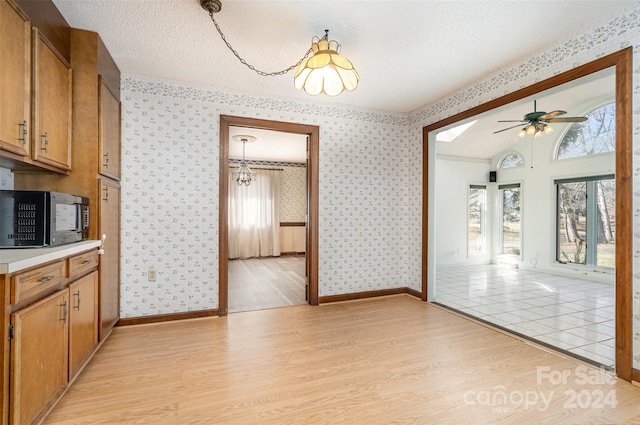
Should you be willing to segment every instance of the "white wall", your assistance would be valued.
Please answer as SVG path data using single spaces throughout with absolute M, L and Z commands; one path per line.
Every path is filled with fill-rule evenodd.
M 488 182 L 490 167 L 490 161 L 475 161 L 471 159 L 439 157 L 436 162 L 435 179 L 436 192 L 435 199 L 436 217 L 435 215 L 436 262 L 438 266 L 443 266 L 476 263 L 488 263 L 489 256 L 468 256 L 467 252 L 468 238 L 468 201 L 469 185 L 474 184 L 490 186 Z

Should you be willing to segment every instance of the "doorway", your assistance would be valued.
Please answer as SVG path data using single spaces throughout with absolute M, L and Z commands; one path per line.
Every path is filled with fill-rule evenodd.
M 632 112 L 630 95 L 632 83 L 631 61 L 632 51 L 628 48 L 571 70 L 453 116 L 423 128 L 423 188 L 423 300 L 433 301 L 434 297 L 434 286 L 436 274 L 435 254 L 435 196 L 432 183 L 435 178 L 434 162 L 435 158 L 434 144 L 436 131 L 445 127 L 510 103 L 536 94 L 574 80 L 611 67 L 615 70 L 616 136 L 616 157 L 615 172 L 616 194 L 616 215 L 618 234 L 615 251 L 615 357 L 616 373 L 620 378 L 630 381 L 635 372 L 632 367 L 632 261 L 632 211 L 631 207 L 632 193 L 631 178 L 632 174 L 631 157 L 632 146 L 631 127 Z
M 226 316 L 229 311 L 229 182 L 229 150 L 230 128 L 241 128 L 299 134 L 307 137 L 306 191 L 307 195 L 307 218 L 304 224 L 305 234 L 305 249 L 306 259 L 303 272 L 306 276 L 306 298 L 309 305 L 318 305 L 318 286 L 317 282 L 318 270 L 318 193 L 319 127 L 316 126 L 222 115 L 220 121 L 220 165 L 219 188 L 220 197 L 219 228 L 219 316 Z

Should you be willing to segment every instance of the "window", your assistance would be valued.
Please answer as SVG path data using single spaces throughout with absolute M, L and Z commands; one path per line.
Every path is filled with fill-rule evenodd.
M 520 183 L 515 184 L 499 185 L 499 193 L 501 205 L 502 221 L 501 225 L 502 229 L 501 234 L 501 253 L 511 255 L 520 255 L 521 251 L 521 192 Z
M 486 186 L 471 185 L 469 188 L 468 211 L 468 256 L 485 254 L 485 234 L 486 198 Z
M 503 168 L 520 167 L 524 166 L 524 161 L 522 157 L 519 153 L 512 153 L 505 156 L 499 164 L 499 168 Z
M 563 263 L 572 263 L 615 268 L 615 180 L 613 175 L 595 177 L 555 180 L 557 191 L 557 248 L 556 261 Z
M 572 124 L 566 133 L 559 142 L 556 155 L 556 159 L 565 159 L 615 151 L 615 103 L 610 103 L 598 108 L 586 115 L 588 120 L 584 122 Z

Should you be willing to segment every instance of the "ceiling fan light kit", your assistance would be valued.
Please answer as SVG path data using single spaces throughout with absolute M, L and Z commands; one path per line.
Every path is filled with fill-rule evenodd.
M 524 138 L 528 135 L 532 135 L 537 138 L 541 137 L 544 134 L 551 134 L 554 130 L 548 123 L 558 122 L 567 123 L 583 122 L 587 120 L 587 117 L 567 117 L 557 118 L 558 116 L 566 114 L 566 111 L 556 110 L 548 113 L 543 111 L 536 111 L 536 102 L 534 99 L 534 111 L 525 115 L 522 120 L 501 120 L 497 122 L 518 122 L 519 124 L 496 131 L 492 134 L 498 133 L 518 127 L 524 123 L 525 125 L 518 133 L 518 138 Z
M 283 70 L 274 72 L 265 72 L 257 69 L 240 56 L 227 40 L 215 19 L 214 14 L 219 12 L 222 8 L 221 0 L 201 0 L 201 7 L 208 12 L 210 17 L 223 41 L 240 62 L 261 76 L 270 76 L 283 75 L 296 68 L 294 79 L 294 86 L 299 89 L 303 89 L 307 94 L 314 95 L 324 93 L 330 96 L 337 96 L 345 90 L 352 91 L 357 87 L 360 80 L 360 76 L 353 64 L 346 58 L 340 54 L 341 45 L 334 40 L 329 40 L 328 35 L 329 30 L 325 30 L 325 34 L 322 38 L 313 37 L 312 46 L 298 62 Z M 309 57 L 312 52 L 313 56 Z

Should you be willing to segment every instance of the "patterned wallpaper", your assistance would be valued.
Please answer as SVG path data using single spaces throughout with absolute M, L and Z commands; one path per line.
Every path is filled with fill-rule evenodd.
M 10 169 L 8 169 L 0 167 L 0 190 L 12 190 L 14 187 L 14 181 L 13 174 Z
M 640 35 L 640 5 L 634 5 L 623 13 L 570 38 L 559 42 L 455 93 L 405 116 L 303 102 L 262 98 L 221 92 L 128 76 L 123 79 L 123 223 L 122 316 L 127 317 L 211 308 L 217 308 L 217 231 L 218 115 L 224 114 L 320 125 L 320 149 L 319 288 L 321 296 L 405 286 L 420 290 L 421 263 L 422 127 L 628 46 L 634 46 L 634 170 L 640 169 Z M 634 367 L 640 367 L 640 190 L 634 192 Z M 145 274 L 148 266 L 157 267 L 159 274 L 158 282 L 147 282 Z M 634 175 L 634 187 L 640 187 L 640 170 Z
M 166 98 L 140 97 L 123 90 L 122 115 L 123 122 L 122 135 L 121 304 L 122 317 L 129 317 L 213 308 L 212 300 L 217 300 L 218 217 L 217 212 L 218 152 L 212 148 L 212 139 L 217 130 L 218 111 L 211 105 L 185 103 Z M 157 279 L 154 283 L 147 280 L 147 272 L 151 267 L 157 271 Z
M 279 167 L 283 169 L 281 173 L 280 202 L 280 222 L 304 222 L 307 209 L 306 206 L 306 168 L 300 167 Z
M 375 113 L 349 108 L 290 102 L 215 92 L 144 79 L 136 76 L 124 76 L 122 87 L 123 110 L 122 165 L 122 318 L 214 308 L 218 307 L 217 230 L 218 200 L 219 115 L 223 114 L 318 125 L 320 129 L 319 296 L 407 286 L 420 287 L 420 274 L 409 275 L 408 270 L 419 270 L 420 258 L 419 245 L 408 245 L 407 227 L 410 222 L 419 221 L 420 211 L 409 211 L 409 191 L 404 168 L 397 166 L 406 162 L 407 116 Z M 147 270 L 153 266 L 159 274 L 157 282 L 147 282 Z
M 616 16 L 606 19 L 600 24 L 575 36 L 557 43 L 505 69 L 500 70 L 480 81 L 453 94 L 411 113 L 409 117 L 409 144 L 416 153 L 421 152 L 422 138 L 422 127 L 530 85 L 629 46 L 633 47 L 633 145 L 634 192 L 633 199 L 634 220 L 633 225 L 634 242 L 633 253 L 633 291 L 634 295 L 633 310 L 633 367 L 640 370 L 640 126 L 640 62 L 640 3 L 637 3 Z

